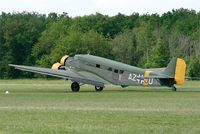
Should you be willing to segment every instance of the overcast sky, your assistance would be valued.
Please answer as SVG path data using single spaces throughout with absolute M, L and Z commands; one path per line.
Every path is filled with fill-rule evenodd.
M 118 14 L 119 12 L 128 15 L 132 14 L 133 12 L 137 12 L 141 14 L 149 13 L 150 14 L 155 13 L 162 14 L 165 12 L 170 11 L 173 9 L 183 8 L 192 9 L 199 11 L 200 9 L 200 0 L 0 0 L 0 12 L 7 12 L 20 11 L 18 12 L 27 11 L 34 11 L 36 12 L 48 14 L 48 13 L 53 12 L 60 13 L 67 12 L 69 16 L 81 16 L 86 15 L 93 14 L 96 12 L 98 12 L 105 15 L 109 15 L 112 16 Z

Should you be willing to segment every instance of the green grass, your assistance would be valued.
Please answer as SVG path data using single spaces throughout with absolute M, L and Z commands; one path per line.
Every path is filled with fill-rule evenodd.
M 75 133 L 92 134 L 96 133 L 100 134 L 129 133 L 177 133 L 200 133 L 200 81 L 187 82 L 183 87 L 178 87 L 178 91 L 174 92 L 167 88 L 155 88 L 133 87 L 123 88 L 115 86 L 107 86 L 103 92 L 95 92 L 93 86 L 82 85 L 80 93 L 72 93 L 70 89 L 70 83 L 63 80 L 0 80 L 0 134 L 9 133 L 13 134 L 17 133 L 21 134 L 26 133 L 44 134 L 67 133 Z M 9 91 L 11 94 L 5 94 L 5 91 Z

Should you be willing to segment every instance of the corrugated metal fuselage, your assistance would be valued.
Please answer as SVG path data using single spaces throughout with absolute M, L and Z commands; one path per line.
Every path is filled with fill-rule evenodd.
M 84 71 L 92 73 L 98 76 L 112 84 L 117 85 L 121 85 L 122 87 L 131 86 L 139 86 L 137 85 L 146 86 L 160 86 L 160 83 L 158 79 L 152 79 L 154 78 L 146 79 L 141 79 L 140 77 L 146 76 L 150 76 L 152 73 L 152 71 L 144 69 L 139 68 L 132 66 L 119 62 L 103 58 L 95 56 L 89 55 L 76 55 L 75 57 L 74 55 L 74 60 L 71 62 L 66 62 L 66 66 L 73 68 L 76 70 L 80 71 Z

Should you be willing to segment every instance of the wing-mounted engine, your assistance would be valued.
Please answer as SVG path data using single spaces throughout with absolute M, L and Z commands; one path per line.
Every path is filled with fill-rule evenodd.
M 66 60 L 70 57 L 67 55 L 66 55 L 62 57 L 59 64 L 59 62 L 53 64 L 51 69 L 56 70 L 65 70 L 65 64 Z

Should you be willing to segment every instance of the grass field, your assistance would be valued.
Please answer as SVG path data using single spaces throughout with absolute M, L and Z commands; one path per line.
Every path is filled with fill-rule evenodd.
M 69 133 L 98 134 L 131 133 L 177 133 L 185 134 L 192 133 L 200 133 L 200 81 L 186 82 L 185 86 L 179 87 L 177 92 L 173 92 L 167 88 L 155 88 L 133 87 L 124 88 L 113 86 L 107 86 L 103 92 L 95 92 L 93 86 L 82 85 L 80 93 L 72 93 L 70 89 L 70 83 L 63 80 L 0 80 L 0 134 L 9 133 L 13 134 L 17 133 L 21 134 L 29 133 L 42 134 Z M 5 94 L 5 91 L 9 91 L 9 94 Z

